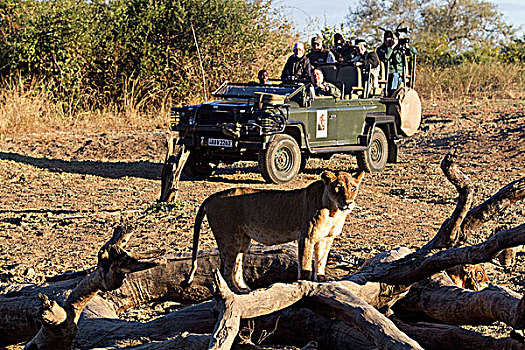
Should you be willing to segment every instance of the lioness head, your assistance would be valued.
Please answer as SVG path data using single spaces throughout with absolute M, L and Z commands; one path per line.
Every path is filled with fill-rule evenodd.
M 480 263 L 475 265 L 465 265 L 465 271 L 466 275 L 465 280 L 465 288 L 471 289 L 475 291 L 481 290 L 489 285 L 489 279 L 486 272 L 485 268 Z
M 365 173 L 361 172 L 357 178 L 352 177 L 351 175 L 345 172 L 338 172 L 335 174 L 326 170 L 321 176 L 322 179 L 325 185 L 325 192 L 328 196 L 329 200 L 340 210 L 351 210 L 358 192 L 360 183 Z
M 488 286 L 490 281 L 488 277 L 485 269 L 482 264 L 470 265 L 469 263 L 464 265 L 458 265 L 446 270 L 447 273 L 455 284 L 459 287 L 469 289 L 476 291 L 479 291 Z

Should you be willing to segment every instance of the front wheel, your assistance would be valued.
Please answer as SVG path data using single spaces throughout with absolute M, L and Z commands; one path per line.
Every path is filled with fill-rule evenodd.
M 385 167 L 387 162 L 388 156 L 388 141 L 382 129 L 376 127 L 375 129 L 374 127 L 371 143 L 368 149 L 357 154 L 357 161 L 359 169 L 368 172 L 378 172 L 382 171 Z
M 293 180 L 300 170 L 302 160 L 299 146 L 294 138 L 285 134 L 277 134 L 266 150 L 262 150 L 259 154 L 259 168 L 262 175 L 265 180 L 270 183 L 285 183 Z

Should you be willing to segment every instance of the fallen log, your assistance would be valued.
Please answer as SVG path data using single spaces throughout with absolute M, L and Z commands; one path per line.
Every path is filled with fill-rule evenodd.
M 99 250 L 97 269 L 84 278 L 80 282 L 67 298 L 63 306 L 39 292 L 39 298 L 42 303 L 40 315 L 41 325 L 40 329 L 34 338 L 24 347 L 31 350 L 42 349 L 72 349 L 77 332 L 77 325 L 81 312 L 87 304 L 96 294 L 100 290 L 112 290 L 121 286 L 126 274 L 130 272 L 143 270 L 153 267 L 155 263 L 140 261 L 138 256 L 126 252 L 123 248 L 131 236 L 131 228 L 119 226 L 114 231 L 112 238 Z
M 433 240 L 414 253 L 407 251 L 393 258 L 378 256 L 371 260 L 356 273 L 343 280 L 326 283 L 302 281 L 290 284 L 282 283 L 244 295 L 234 295 L 217 279 L 218 293 L 217 303 L 204 303 L 169 314 L 148 323 L 126 322 L 116 319 L 116 312 L 144 302 L 158 299 L 181 301 L 201 300 L 210 296 L 211 271 L 219 266 L 217 256 L 209 255 L 209 262 L 201 265 L 191 290 L 186 290 L 180 285 L 189 269 L 189 260 L 157 260 L 156 267 L 129 274 L 127 280 L 115 291 L 105 293 L 92 309 L 88 305 L 95 300 L 93 284 L 99 291 L 120 285 L 127 271 L 114 272 L 119 283 L 87 283 L 93 276 L 58 282 L 71 287 L 84 286 L 69 294 L 65 288 L 55 290 L 65 301 L 61 308 L 42 297 L 48 311 L 42 319 L 45 324 L 40 331 L 53 334 L 55 323 L 71 326 L 63 327 L 68 335 L 66 343 L 71 341 L 71 334 L 76 333 L 75 346 L 82 349 L 97 347 L 104 348 L 116 348 L 123 342 L 129 344 L 139 338 L 147 337 L 154 342 L 143 344 L 144 348 L 169 348 L 177 345 L 176 341 L 208 340 L 210 348 L 229 348 L 239 345 L 238 332 L 253 318 L 253 325 L 262 325 L 270 320 L 289 315 L 305 315 L 300 334 L 289 335 L 291 328 L 277 327 L 273 332 L 275 336 L 266 338 L 301 342 L 303 346 L 313 339 L 326 348 L 383 349 L 415 349 L 432 346 L 439 349 L 440 344 L 428 345 L 439 342 L 446 343 L 447 330 L 461 347 L 470 339 L 480 348 L 504 348 L 522 349 L 524 345 L 515 339 L 498 340 L 475 333 L 465 332 L 453 325 L 465 323 L 476 324 L 501 320 L 518 331 L 524 328 L 524 301 L 520 296 L 503 288 L 491 287 L 478 292 L 471 292 L 449 285 L 450 281 L 439 281 L 439 272 L 454 265 L 489 261 L 503 249 L 525 244 L 524 225 L 502 230 L 476 246 L 461 247 L 469 231 L 481 222 L 494 219 L 512 204 L 524 197 L 523 185 L 525 178 L 508 185 L 473 210 L 470 180 L 455 166 L 455 156 L 447 156 L 442 163 L 442 169 L 461 195 L 453 214 L 445 221 Z M 246 276 L 256 288 L 277 281 L 293 280 L 297 274 L 296 257 L 290 248 L 278 248 L 274 255 L 264 255 L 273 248 L 261 248 L 260 255 L 254 254 L 255 260 L 246 263 Z M 427 328 L 435 330 L 435 336 L 416 329 L 421 325 L 390 319 L 378 310 L 386 313 L 392 306 L 401 317 L 403 311 L 411 311 L 417 322 L 422 314 L 424 319 L 442 323 L 428 323 Z M 335 322 L 342 335 L 338 337 L 327 331 L 322 335 L 315 331 L 315 322 Z M 5 301 L 23 298 L 20 293 L 29 291 L 27 287 L 10 290 L 12 294 L 0 296 L 0 308 L 5 307 Z M 33 300 L 42 289 L 34 286 L 31 290 Z M 6 341 L 1 336 L 6 323 L 0 319 L 0 341 Z M 222 315 L 219 320 L 211 307 L 221 309 Z M 357 339 L 360 347 L 349 345 L 349 341 Z M 119 265 L 99 264 L 101 269 Z M 85 306 L 85 311 L 79 321 L 79 310 Z M 20 321 L 24 326 L 35 321 Z M 34 309 L 25 315 L 34 315 Z M 51 284 L 43 288 L 52 289 Z
M 521 350 L 525 349 L 524 343 L 509 337 L 503 338 L 495 338 L 483 335 L 478 332 L 467 330 L 459 327 L 447 325 L 425 322 L 419 322 L 412 324 L 408 324 L 404 323 L 399 320 L 394 319 L 395 324 L 408 335 L 419 342 L 426 350 L 448 350 L 452 349 L 473 350 L 485 349 L 498 350 Z
M 499 321 L 518 329 L 522 329 L 523 321 L 525 316 L 523 306 L 524 300 L 520 294 L 503 287 L 492 285 L 479 291 L 472 291 L 455 286 L 447 275 L 443 273 L 439 273 L 413 286 L 404 298 L 399 301 L 395 306 L 396 313 L 405 313 L 421 312 L 429 318 L 437 322 L 455 325 L 467 324 L 471 325 L 488 324 Z
M 82 314 L 88 314 L 87 318 L 92 317 L 116 317 L 117 313 L 157 300 L 171 300 L 184 303 L 197 303 L 211 298 L 212 270 L 219 268 L 218 250 L 203 251 L 200 258 L 201 264 L 191 288 L 183 288 L 182 283 L 191 267 L 191 256 L 164 256 L 152 260 L 156 265 L 145 270 L 128 273 L 122 285 L 116 290 L 102 293 L 102 297 L 96 296 L 88 302 Z M 0 297 L 0 319 L 0 347 L 18 343 L 32 339 L 40 328 L 39 313 L 41 302 L 38 297 L 39 292 L 46 295 L 60 304 L 64 303 L 73 289 L 77 287 L 84 277 L 78 277 L 73 279 L 38 285 L 9 286 Z M 266 247 L 255 244 L 245 258 L 251 267 L 246 270 L 246 281 L 255 288 L 266 286 L 278 281 L 295 281 L 297 274 L 297 247 L 289 244 L 277 247 Z M 326 272 L 329 277 L 343 272 L 337 269 Z
M 393 323 L 365 301 L 357 297 L 345 288 L 338 288 L 337 282 L 327 283 L 319 283 L 307 281 L 300 281 L 290 284 L 277 283 L 266 289 L 261 289 L 245 295 L 237 295 L 231 292 L 219 272 L 216 271 L 216 287 L 219 291 L 218 300 L 218 307 L 220 311 L 220 315 L 209 345 L 209 349 L 230 349 L 240 329 L 240 320 L 252 318 L 271 313 L 289 306 L 306 297 L 314 297 L 314 300 L 328 307 L 338 319 L 353 324 L 380 349 L 422 349 L 416 342 L 397 329 Z

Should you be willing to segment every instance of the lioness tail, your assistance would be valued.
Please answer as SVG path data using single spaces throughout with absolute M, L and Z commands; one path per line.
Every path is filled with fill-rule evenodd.
M 195 219 L 194 228 L 193 242 L 192 253 L 192 267 L 189 275 L 185 282 L 186 285 L 190 285 L 193 281 L 197 268 L 197 262 L 198 246 L 201 226 L 205 215 L 206 215 L 206 209 L 207 199 L 200 206 Z

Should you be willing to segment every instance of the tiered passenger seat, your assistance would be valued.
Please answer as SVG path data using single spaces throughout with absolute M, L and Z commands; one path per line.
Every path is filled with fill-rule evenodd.
M 362 79 L 362 74 L 359 68 L 349 65 L 335 65 L 331 64 L 329 65 L 322 65 L 318 67 L 323 73 L 325 81 L 332 83 L 341 89 L 343 98 L 346 99 L 355 99 L 363 96 L 364 91 Z

